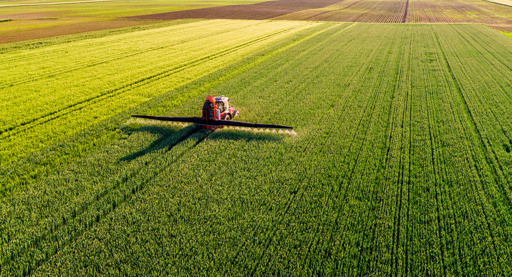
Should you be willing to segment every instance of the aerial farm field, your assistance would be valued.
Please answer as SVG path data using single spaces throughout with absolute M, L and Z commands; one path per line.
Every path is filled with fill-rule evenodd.
M 350 2 L 304 1 L 300 8 L 280 9 L 280 16 L 295 20 L 266 20 L 226 19 L 217 8 L 206 7 L 200 13 L 214 9 L 220 19 L 182 18 L 165 21 L 161 18 L 186 12 L 156 13 L 142 25 L 33 40 L 26 39 L 0 46 L 0 276 L 44 276 L 285 275 L 506 276 L 512 273 L 512 39 L 484 24 L 470 24 L 453 14 L 445 14 L 451 23 L 400 23 L 413 18 L 434 18 L 413 8 L 415 1 L 393 5 L 390 0 L 372 2 L 390 9 L 385 17 L 375 17 L 373 23 L 316 21 L 295 17 L 319 9 L 333 10 Z M 210 131 L 191 125 L 132 119 L 130 115 L 199 116 L 206 95 L 227 95 L 241 114 L 235 120 L 293 126 L 297 135 L 232 128 Z M 248 4 L 246 16 L 258 18 L 266 5 L 284 5 L 282 1 Z M 500 4 L 502 16 L 486 24 L 508 26 L 512 9 Z M 497 4 L 480 1 L 460 1 L 472 7 Z M 359 10 L 360 19 L 372 11 L 369 0 L 367 9 Z M 474 18 L 484 21 L 487 15 L 481 8 Z M 436 5 L 446 5 L 441 1 L 429 0 Z M 240 9 L 239 4 L 222 9 Z

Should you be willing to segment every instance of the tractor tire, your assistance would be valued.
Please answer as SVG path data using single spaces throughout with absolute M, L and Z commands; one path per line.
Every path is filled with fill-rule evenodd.
M 231 120 L 231 116 L 229 114 L 225 116 L 224 120 Z

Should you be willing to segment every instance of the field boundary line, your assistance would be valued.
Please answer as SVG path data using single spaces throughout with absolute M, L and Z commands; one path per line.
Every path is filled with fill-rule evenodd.
M 402 18 L 401 23 L 406 23 L 408 12 L 409 0 L 406 0 L 406 4 L 404 14 Z
M 510 1 L 504 1 L 507 3 L 502 2 L 498 0 L 482 0 L 490 3 L 491 3 L 500 5 L 510 7 L 512 7 L 512 1 L 508 2 Z

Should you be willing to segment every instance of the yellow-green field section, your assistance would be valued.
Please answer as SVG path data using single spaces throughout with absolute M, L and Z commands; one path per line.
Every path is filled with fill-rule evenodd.
M 213 72 L 294 34 L 318 24 L 302 22 L 241 21 L 215 20 L 176 25 L 167 27 L 63 44 L 23 51 L 18 51 L 2 54 L 4 65 L 0 70 L 0 133 L 2 144 L 0 148 L 0 167 L 56 141 L 127 109 Z M 172 102 L 180 103 L 182 96 L 178 95 Z
M 83 34 L 62 39 L 41 40 L 39 44 L 8 44 L 1 46 L 0 91 L 0 276 L 64 276 L 264 275 L 311 275 L 512 276 L 512 60 L 512 39 L 486 26 L 466 24 L 405 24 L 313 23 L 290 21 L 206 20 L 176 22 L 97 37 Z M 297 136 L 228 129 L 213 132 L 195 127 L 132 120 L 133 113 L 160 116 L 199 116 L 206 95 L 227 95 L 240 113 L 235 120 L 293 126 Z
M 48 0 L 34 1 L 4 1 L 0 2 L 0 43 L 7 43 L 63 35 L 100 30 L 142 25 L 155 22 L 146 22 L 138 20 L 131 20 L 124 17 L 202 8 L 238 4 L 250 4 L 258 2 L 249 0 L 212 1 L 178 0 L 144 0 L 122 1 L 117 0 L 107 1 L 83 1 L 79 0 L 61 1 Z

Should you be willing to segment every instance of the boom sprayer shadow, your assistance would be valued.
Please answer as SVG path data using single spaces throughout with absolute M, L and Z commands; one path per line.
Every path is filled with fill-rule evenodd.
M 281 135 L 273 133 L 238 131 L 230 129 L 212 130 L 205 129 L 195 125 L 191 125 L 177 131 L 167 127 L 155 125 L 150 126 L 146 126 L 134 127 L 126 126 L 120 129 L 123 132 L 128 135 L 135 133 L 149 133 L 159 135 L 158 139 L 154 141 L 146 148 L 121 158 L 119 161 L 131 161 L 147 154 L 164 149 L 168 152 L 184 141 L 191 138 L 193 136 L 197 139 L 196 146 L 207 138 L 210 140 L 261 141 L 279 141 L 283 138 Z

